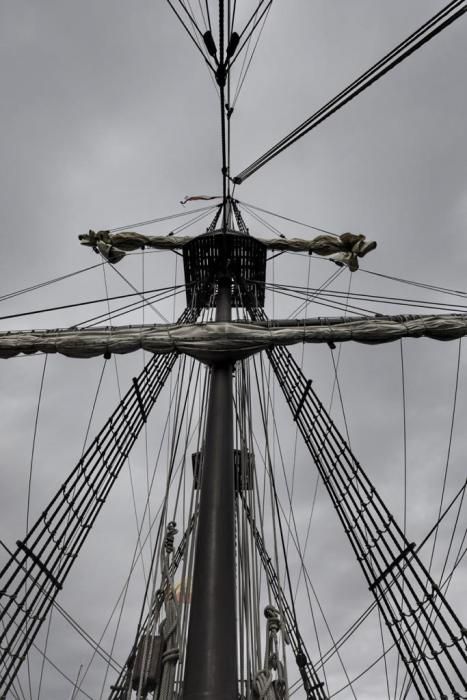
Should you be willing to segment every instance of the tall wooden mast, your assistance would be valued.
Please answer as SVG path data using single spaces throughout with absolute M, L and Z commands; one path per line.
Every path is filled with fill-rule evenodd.
M 183 700 L 236 700 L 238 695 L 237 682 L 235 507 L 235 476 L 234 467 L 232 375 L 235 367 L 235 358 L 224 358 L 212 362 L 204 449 L 201 462 L 202 468 L 200 504 L 186 658 Z M 196 237 L 183 250 L 188 304 L 195 303 L 208 308 L 215 298 L 215 319 L 219 322 L 231 321 L 233 306 L 244 306 L 238 281 L 246 280 L 246 293 L 264 302 L 264 284 L 257 284 L 257 280 L 264 280 L 266 264 L 265 247 L 246 233 L 232 230 L 231 199 L 226 195 L 223 202 L 222 229 Z
M 234 511 L 235 492 L 233 458 L 233 431 L 232 362 L 214 362 L 212 366 L 201 485 L 201 494 L 189 631 L 188 636 L 184 696 L 185 700 L 233 700 L 237 697 L 236 634 Z M 231 279 L 227 276 L 217 279 L 216 321 L 227 321 L 231 319 Z

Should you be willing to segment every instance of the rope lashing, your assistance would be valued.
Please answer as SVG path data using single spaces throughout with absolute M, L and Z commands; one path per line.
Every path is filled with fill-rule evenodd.
M 278 634 L 282 629 L 282 623 L 279 611 L 271 605 L 265 607 L 264 613 L 266 620 L 266 642 L 264 664 L 264 668 L 259 670 L 256 675 L 253 684 L 253 696 L 259 700 L 283 700 L 286 696 L 286 679 L 284 667 L 279 657 L 278 648 Z
M 178 626 L 178 618 L 177 620 L 176 610 L 174 615 L 172 610 L 170 616 L 171 621 L 169 625 L 169 614 L 167 614 L 167 618 L 161 623 L 160 631 L 167 645 L 162 656 L 162 664 L 164 665 L 168 663 L 175 665 L 179 659 L 180 653 L 178 643 L 176 642 L 176 634 Z M 175 641 L 173 646 L 168 647 L 169 641 Z
M 163 579 L 166 583 L 164 604 L 165 608 L 166 618 L 160 625 L 160 632 L 164 641 L 164 651 L 162 657 L 162 671 L 159 696 L 159 700 L 174 700 L 175 695 L 175 678 L 176 666 L 180 657 L 180 652 L 178 636 L 178 609 L 175 601 L 173 575 L 171 575 L 169 563 L 174 550 L 174 538 L 178 531 L 175 522 L 171 521 L 167 526 L 163 549 L 161 553 L 161 571 Z
M 168 525 L 165 539 L 164 544 L 165 552 L 168 554 L 172 554 L 174 549 L 174 542 L 175 536 L 178 532 L 175 521 L 171 521 Z

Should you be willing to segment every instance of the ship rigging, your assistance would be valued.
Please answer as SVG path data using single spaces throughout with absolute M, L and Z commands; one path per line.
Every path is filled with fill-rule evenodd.
M 283 151 L 460 19 L 467 10 L 466 3 L 453 1 L 291 133 L 237 174 L 231 173 L 232 69 L 242 51 L 248 56 L 273 4 L 262 1 L 236 33 L 235 4 L 220 2 L 217 10 L 218 33 L 208 4 L 199 7 L 206 26 L 202 33 L 188 3 L 169 3 L 204 58 L 218 93 L 220 108 L 221 195 L 189 195 L 181 203 L 211 199 L 189 223 L 194 227 L 209 214 L 207 230 L 179 241 L 184 225 L 174 227 L 170 217 L 81 235 L 81 241 L 95 249 L 105 281 L 107 312 L 59 329 L 1 333 L 0 353 L 4 358 L 37 353 L 44 355 L 34 431 L 35 442 L 49 352 L 81 357 L 101 355 L 103 363 L 82 453 L 75 467 L 33 519 L 30 514 L 33 444 L 25 534 L 5 546 L 6 560 L 2 570 L 2 693 L 6 697 L 32 696 L 31 674 L 32 654 L 39 652 L 39 696 L 53 615 L 59 614 L 93 647 L 93 658 L 72 683 L 71 697 L 90 696 L 83 685 L 96 655 L 106 666 L 101 692 L 112 698 L 285 698 L 297 693 L 312 700 L 323 700 L 345 689 L 355 696 L 356 678 L 349 677 L 340 649 L 370 614 L 377 620 L 382 651 L 376 661 L 384 668 L 387 697 L 466 697 L 466 635 L 457 607 L 451 604 L 447 590 L 465 554 L 464 539 L 457 529 L 463 506 L 465 479 L 447 500 L 444 481 L 438 514 L 422 537 L 408 537 L 406 499 L 401 523 L 359 461 L 350 439 L 339 379 L 336 343 L 353 338 L 376 344 L 381 336 L 399 343 L 404 377 L 403 338 L 425 335 L 458 341 L 457 367 L 449 446 L 453 435 L 466 316 L 459 289 L 415 283 L 426 292 L 449 295 L 449 302 L 351 292 L 351 275 L 346 294 L 329 288 L 339 275 L 355 273 L 362 258 L 376 247 L 363 236 L 315 230 L 313 239 L 285 234 L 263 217 L 272 213 L 244 202 L 238 194 L 246 180 Z M 86 632 L 58 602 L 69 579 L 140 434 L 147 447 L 146 495 L 142 513 L 135 512 L 138 537 L 130 568 L 141 567 L 144 602 L 125 659 L 115 658 L 115 636 L 110 647 Z M 274 412 L 278 392 L 296 428 L 294 450 L 302 438 L 309 470 L 314 465 L 319 480 L 310 499 L 314 507 L 318 486 L 326 492 L 373 602 L 337 640 L 330 630 L 304 559 L 309 532 L 299 533 L 293 508 L 294 483 L 290 489 Z M 135 288 L 123 273 L 124 257 L 162 247 L 183 258 L 184 284 Z M 332 357 L 333 389 L 341 404 L 343 425 L 339 428 L 308 374 L 304 354 L 292 354 L 287 345 L 300 341 L 324 343 Z M 299 579 L 314 596 L 332 642 L 329 649 L 313 649 L 303 628 L 297 598 Z M 149 467 L 147 426 L 169 388 L 166 424 L 159 427 L 160 445 L 166 440 L 166 477 L 159 481 Z M 111 363 L 115 364 L 119 396 L 116 408 L 94 437 L 89 433 L 101 385 Z M 281 282 L 267 274 L 267 264 L 293 247 L 308 265 L 308 283 Z M 121 391 L 116 356 L 141 348 L 152 354 L 140 372 L 132 375 L 128 392 Z M 440 524 L 457 513 L 441 575 L 431 572 Z M 273 292 L 294 300 L 293 320 L 266 316 L 266 297 Z M 116 328 L 113 319 L 142 308 L 160 315 L 157 324 Z M 310 287 L 310 253 L 329 257 L 321 265 L 339 264 L 319 287 Z M 111 270 L 134 289 L 111 310 L 107 275 Z M 412 314 L 373 314 L 365 307 L 370 302 L 411 307 Z M 170 321 L 160 310 L 161 301 L 185 297 L 185 309 Z M 341 317 L 310 317 L 309 308 L 316 300 L 341 312 Z M 346 679 L 341 690 L 332 684 L 325 667 L 332 657 Z M 165 235 L 150 236 L 129 230 L 161 223 L 173 226 Z M 258 222 L 274 230 L 274 239 L 251 234 Z M 297 582 L 289 568 L 292 546 L 299 557 Z M 33 287 L 5 295 L 4 302 L 31 291 Z M 285 490 L 278 485 L 279 465 L 284 468 Z M 5 313 L 8 325 L 22 313 Z M 357 331 L 347 317 L 358 312 Z M 412 313 L 419 308 L 447 315 Z M 157 503 L 150 500 L 153 489 L 159 491 Z M 388 667 L 395 668 L 395 680 L 389 680 Z M 129 468 L 133 504 L 135 483 Z M 127 582 L 118 599 L 127 597 Z

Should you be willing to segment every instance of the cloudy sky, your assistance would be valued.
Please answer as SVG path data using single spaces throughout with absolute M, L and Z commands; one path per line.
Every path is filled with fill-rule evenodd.
M 4 0 L 0 3 L 1 117 L 0 209 L 2 240 L 0 296 L 100 262 L 90 249 L 78 245 L 78 233 L 121 226 L 183 211 L 179 201 L 187 194 L 220 194 L 220 137 L 217 94 L 206 68 L 167 4 L 161 0 L 114 1 Z M 362 232 L 379 243 L 350 282 L 353 292 L 462 304 L 462 299 L 412 287 L 369 274 L 373 272 L 458 290 L 466 290 L 467 150 L 465 135 L 466 18 L 456 23 L 236 190 L 240 200 L 334 232 Z M 275 0 L 235 107 L 232 122 L 232 171 L 237 173 L 328 100 L 446 3 L 433 0 Z M 451 428 L 459 344 L 409 340 L 403 343 L 409 540 L 419 542 L 436 521 Z M 402 518 L 404 458 L 401 345 L 378 347 L 344 346 L 340 355 L 339 383 L 353 450 L 394 513 Z M 77 361 L 50 356 L 46 366 L 33 460 L 30 523 L 36 518 L 79 457 L 103 360 Z M 128 468 L 122 475 L 70 578 L 60 601 L 95 638 L 99 637 L 125 579 L 136 531 Z M 24 534 L 34 428 L 44 357 L 3 360 L 0 366 L 1 438 L 1 538 L 9 547 Z M 371 601 L 360 571 L 343 536 L 324 490 L 320 488 L 305 560 L 333 635 L 338 638 Z M 104 296 L 131 292 L 131 288 L 112 270 L 98 267 L 70 280 L 1 302 L 1 317 Z M 294 508 L 299 531 L 305 539 L 316 477 L 313 465 L 300 443 L 295 454 L 295 433 L 278 396 L 277 423 L 286 466 L 295 464 Z M 181 259 L 166 252 L 126 258 L 117 268 L 140 290 L 182 282 Z M 445 498 L 447 503 L 465 480 L 466 354 L 461 346 L 459 381 Z M 332 263 L 285 254 L 270 264 L 269 280 L 317 287 L 336 270 Z M 87 663 L 91 652 L 56 615 L 52 621 L 48 656 L 71 678 Z M 381 654 L 378 620 L 374 615 L 341 653 L 351 679 Z M 66 327 L 107 310 L 105 305 L 1 320 L 3 329 Z M 302 366 L 327 404 L 332 394 L 334 373 L 329 347 L 306 349 Z M 130 646 L 139 610 L 140 579 L 132 588 L 114 653 L 122 662 Z M 97 430 L 119 398 L 114 365 L 106 369 L 90 432 Z M 382 662 L 353 685 L 357 698 L 378 700 L 389 697 Z M 41 697 L 70 698 L 72 686 L 46 664 Z M 306 592 L 300 588 L 297 605 L 312 659 L 319 658 Z M 145 503 L 144 445 L 131 462 L 137 509 Z M 449 598 L 465 618 L 466 560 L 452 581 Z M 117 360 L 122 392 L 144 360 L 138 356 Z M 153 419 L 149 448 L 156 451 L 170 398 L 168 393 Z M 103 667 L 94 666 L 82 687 L 94 699 L 101 695 Z M 268 298 L 268 311 L 280 317 L 291 313 L 299 302 L 276 296 Z M 440 573 L 450 537 L 452 518 L 440 532 L 434 571 Z M 340 664 L 332 662 L 327 672 L 331 693 L 347 684 Z M 312 231 L 266 216 L 287 236 L 313 236 Z M 157 310 L 171 319 L 181 308 L 182 300 L 160 304 Z M 370 311 L 405 312 L 407 307 L 361 303 Z M 332 645 L 323 620 L 317 612 L 323 652 Z M 238 2 L 238 32 L 253 3 Z M 245 215 L 253 236 L 269 233 L 261 224 Z M 142 229 L 149 233 L 168 233 L 174 224 L 169 222 Z M 350 274 L 346 270 L 332 288 L 347 292 Z M 389 654 L 390 697 L 394 697 L 395 659 Z M 127 322 L 159 320 L 149 308 Z M 464 506 L 455 542 L 458 546 L 467 521 Z M 332 413 L 342 426 L 341 404 L 334 395 Z M 32 681 L 35 698 L 40 663 L 35 656 Z M 334 312 L 310 303 L 309 316 Z M 188 230 L 194 235 L 203 232 L 210 219 Z M 291 549 L 290 562 L 298 578 L 298 557 Z M 354 697 L 348 688 L 337 697 Z

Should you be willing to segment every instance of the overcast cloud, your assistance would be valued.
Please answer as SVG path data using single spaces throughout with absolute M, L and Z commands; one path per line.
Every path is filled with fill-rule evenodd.
M 218 100 L 205 66 L 165 2 L 144 0 L 128 3 L 105 0 L 2 0 L 0 7 L 0 155 L 1 295 L 100 262 L 90 249 L 78 245 L 77 234 L 179 212 L 184 195 L 221 193 Z M 369 275 L 367 270 L 465 291 L 467 199 L 466 92 L 467 22 L 464 17 L 236 190 L 238 199 L 335 232 L 362 232 L 379 243 L 352 279 L 352 291 L 459 303 L 463 300 L 439 295 Z M 434 0 L 275 0 L 232 118 L 232 171 L 239 172 L 445 4 Z M 420 542 L 436 520 L 449 441 L 459 343 L 410 340 L 403 342 L 407 425 L 408 507 L 408 540 Z M 403 512 L 403 419 L 400 345 L 365 347 L 344 345 L 339 364 L 340 387 L 353 450 L 399 521 Z M 30 521 L 34 521 L 79 457 L 103 360 L 77 361 L 53 356 L 48 359 L 34 456 Z M 71 575 L 59 601 L 97 638 L 124 582 L 135 543 L 136 528 L 128 472 L 125 468 Z M 35 416 L 44 357 L 30 357 L 0 362 L 2 539 L 10 548 L 25 531 L 27 488 Z M 307 566 L 333 635 L 338 638 L 372 600 L 321 484 L 306 555 Z M 294 507 L 297 528 L 304 543 L 316 477 L 314 467 L 299 438 L 295 457 L 295 428 L 276 390 L 277 422 L 286 470 L 292 470 L 295 458 Z M 101 267 L 62 283 L 1 303 L 0 316 L 105 296 L 105 286 Z M 458 491 L 466 476 L 467 357 L 463 347 L 445 503 Z M 336 270 L 330 262 L 285 254 L 270 264 L 269 279 L 289 283 L 317 287 Z M 91 650 L 54 614 L 48 654 L 73 679 Z M 351 679 L 381 654 L 378 619 L 374 614 L 341 653 Z M 329 347 L 306 348 L 302 366 L 327 405 L 331 396 L 334 376 Z M 107 309 L 105 305 L 1 321 L 2 328 L 67 327 Z M 149 289 L 183 281 L 180 259 L 168 252 L 145 255 L 143 284 Z M 114 655 L 123 663 L 130 648 L 139 612 L 143 573 L 140 567 L 131 588 Z M 98 429 L 118 400 L 115 368 L 108 363 L 90 434 Z M 388 697 L 382 662 L 353 685 L 358 700 L 382 700 Z M 301 585 L 297 602 L 302 631 L 313 659 L 319 658 L 306 592 Z M 140 445 L 131 462 L 137 508 L 143 508 L 146 484 L 144 445 Z M 42 698 L 70 698 L 72 687 L 46 664 Z M 466 616 L 466 561 L 453 579 L 449 597 L 461 618 Z M 151 457 L 157 451 L 169 401 L 167 392 L 151 420 L 148 442 Z M 122 391 L 143 365 L 141 356 L 117 360 Z M 142 288 L 142 257 L 135 254 L 118 267 L 138 288 Z M 104 672 L 96 663 L 82 687 L 92 698 L 99 698 Z M 267 312 L 284 318 L 299 302 L 269 296 Z M 440 533 L 434 571 L 439 576 L 450 537 L 451 518 Z M 347 683 L 339 662 L 327 668 L 331 693 Z M 110 295 L 132 291 L 111 269 L 106 276 Z M 312 236 L 311 231 L 270 219 L 286 236 Z M 332 645 L 322 618 L 315 606 L 322 653 Z M 157 306 L 169 319 L 178 314 L 184 301 Z M 396 660 L 389 654 L 390 693 L 393 698 Z M 144 229 L 149 233 L 169 233 L 172 221 Z M 267 229 L 246 217 L 252 235 L 265 235 Z M 344 422 L 337 395 L 331 410 L 341 428 Z M 307 315 L 327 315 L 333 311 L 310 303 Z M 349 274 L 346 270 L 332 288 L 347 291 Z M 290 560 L 295 579 L 299 572 L 299 558 L 291 545 Z M 367 306 L 373 311 L 397 313 L 400 306 Z M 39 656 L 33 656 L 33 688 L 37 688 Z M 237 13 L 240 21 L 253 3 L 242 0 Z M 461 514 L 457 546 L 466 526 L 465 505 Z M 210 219 L 189 230 L 202 234 Z M 146 309 L 145 322 L 158 319 Z M 141 312 L 126 322 L 143 321 Z M 348 688 L 337 697 L 354 697 Z M 162 484 L 153 503 L 160 502 Z M 103 643 L 110 648 L 110 632 Z

